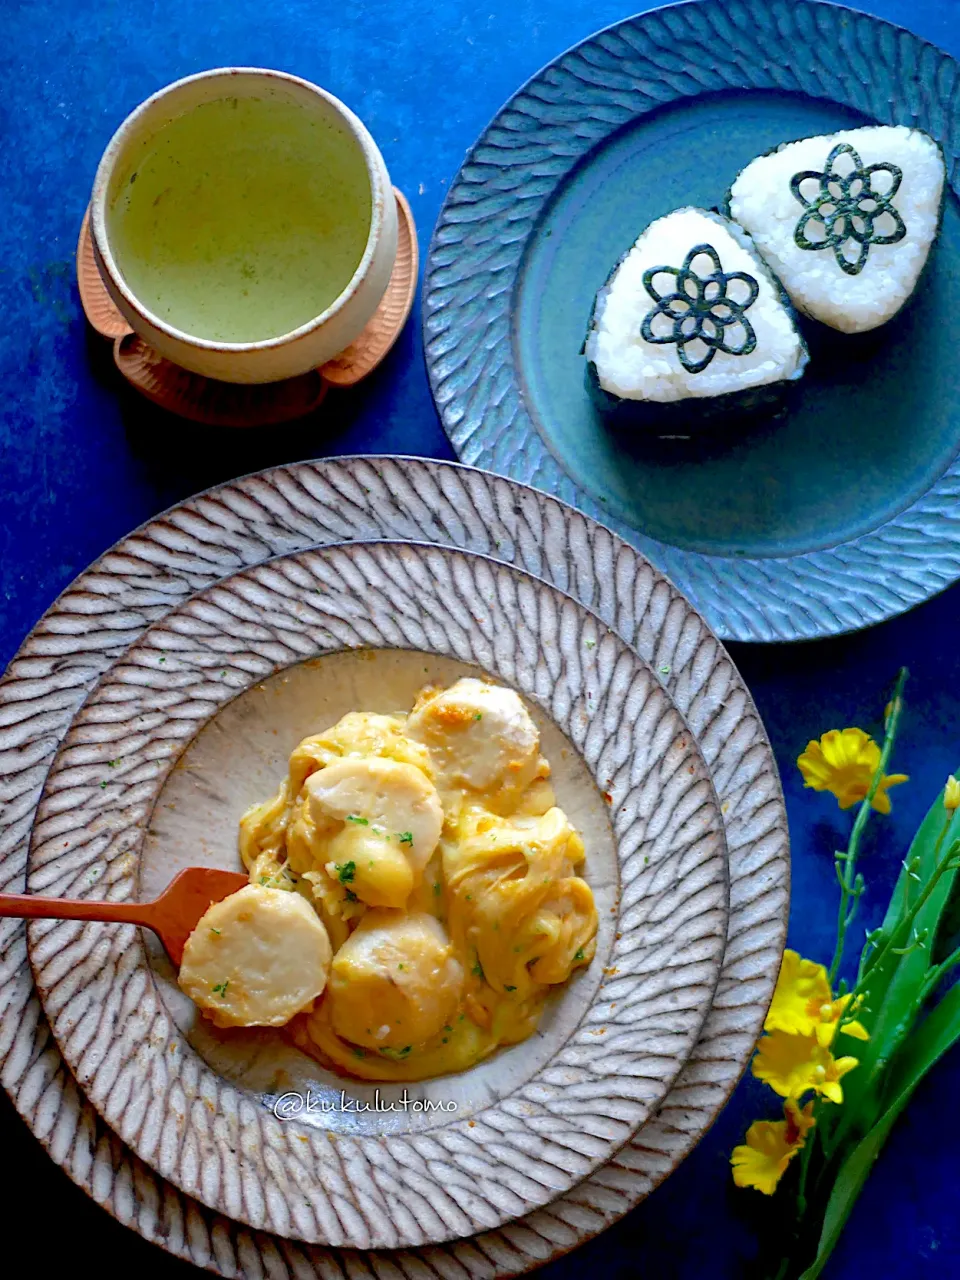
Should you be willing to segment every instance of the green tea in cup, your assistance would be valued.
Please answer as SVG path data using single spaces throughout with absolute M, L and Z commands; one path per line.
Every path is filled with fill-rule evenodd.
M 344 103 L 319 86 L 289 73 L 262 68 L 224 67 L 198 73 L 167 85 L 131 111 L 110 140 L 98 165 L 91 196 L 90 226 L 94 260 L 109 297 L 147 348 L 184 369 L 213 379 L 242 384 L 275 382 L 317 370 L 352 346 L 376 315 L 392 278 L 398 246 L 397 199 L 383 158 L 366 127 Z
M 371 182 L 364 150 L 344 123 L 284 94 L 230 95 L 228 79 L 223 80 L 224 95 L 198 104 L 135 140 L 110 184 L 105 221 L 115 262 L 131 293 L 160 321 L 185 334 L 215 343 L 256 343 L 280 337 L 319 317 L 345 291 L 362 260 L 370 232 L 372 211 Z

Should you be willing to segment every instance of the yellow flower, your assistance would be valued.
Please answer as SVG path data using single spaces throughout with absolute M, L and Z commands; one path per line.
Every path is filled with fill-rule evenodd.
M 797 952 L 787 949 L 784 953 L 772 1002 L 764 1024 L 764 1030 L 812 1035 L 817 1021 L 820 1008 L 831 1000 L 832 995 L 825 967 L 800 957 Z
M 786 1132 L 788 1141 L 799 1147 L 803 1146 L 808 1132 L 817 1125 L 813 1115 L 814 1105 L 812 1099 L 801 1109 L 793 1099 L 786 1099 L 784 1106 L 784 1113 L 787 1126 Z
M 960 805 L 960 782 L 955 776 L 950 775 L 947 780 L 945 788 L 943 801 L 944 807 L 948 813 L 953 813 Z
M 827 1049 L 831 1046 L 838 1030 L 858 1040 L 865 1041 L 869 1040 L 869 1033 L 860 1021 L 853 1019 L 840 1024 L 853 997 L 852 992 L 820 1006 L 814 1033 L 820 1046 Z M 854 1012 L 859 1006 L 863 997 L 858 997 L 854 1006 Z
M 806 786 L 818 791 L 830 791 L 837 799 L 841 809 L 847 809 L 865 798 L 880 761 L 880 747 L 860 728 L 847 728 L 843 730 L 830 730 L 817 741 L 811 740 L 797 762 Z M 907 780 L 907 775 L 895 774 L 882 776 L 873 798 L 872 807 L 880 813 L 889 814 L 891 807 L 887 789 Z
M 737 1146 L 731 1154 L 734 1183 L 740 1187 L 752 1187 L 767 1195 L 773 1194 L 790 1161 L 805 1144 L 806 1135 L 816 1123 L 812 1114 L 814 1104 L 810 1101 L 802 1111 L 793 1100 L 788 1099 L 784 1108 L 784 1121 L 759 1121 L 752 1124 L 747 1132 L 744 1145 Z
M 843 1094 L 840 1082 L 843 1076 L 860 1064 L 856 1058 L 847 1056 L 835 1059 L 829 1049 L 822 1046 L 815 1035 L 791 1034 L 778 1030 L 761 1038 L 752 1066 L 753 1074 L 780 1095 L 787 1098 L 799 1098 L 811 1090 L 835 1103 L 843 1103 Z
M 763 1029 L 768 1032 L 778 1031 L 805 1036 L 815 1036 L 819 1045 L 824 1048 L 830 1047 L 851 999 L 850 995 L 833 1000 L 825 967 L 800 957 L 798 953 L 788 949 L 784 954 L 772 1002 Z M 869 1039 L 867 1031 L 858 1021 L 851 1020 L 842 1027 L 843 1032 L 861 1040 Z

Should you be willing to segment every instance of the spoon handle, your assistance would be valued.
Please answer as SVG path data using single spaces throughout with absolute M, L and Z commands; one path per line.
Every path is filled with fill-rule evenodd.
M 98 900 L 75 900 L 32 895 L 0 894 L 0 917 L 41 918 L 54 918 L 129 923 L 152 927 L 154 904 L 149 902 L 110 902 Z

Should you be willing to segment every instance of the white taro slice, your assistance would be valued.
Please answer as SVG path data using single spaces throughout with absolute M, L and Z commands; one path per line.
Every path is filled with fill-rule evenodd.
M 776 399 L 768 394 L 801 377 L 808 357 L 784 292 L 743 231 L 726 218 L 702 209 L 682 208 L 654 221 L 644 230 L 598 294 L 584 349 L 600 401 L 626 421 L 658 421 L 657 408 L 688 416 L 694 407 L 711 416 L 721 406 L 738 411 Z
M 301 1011 L 309 1010 L 326 986 L 332 950 L 326 929 L 311 905 L 296 892 L 250 884 L 208 908 L 187 940 L 178 979 L 182 989 L 216 1026 L 283 1026 Z
M 729 214 L 747 230 L 799 310 L 836 329 L 849 333 L 865 332 L 887 322 L 914 291 L 939 228 L 944 192 L 945 166 L 940 148 L 926 133 L 904 127 L 871 126 L 791 142 L 751 162 L 734 181 L 728 200 Z

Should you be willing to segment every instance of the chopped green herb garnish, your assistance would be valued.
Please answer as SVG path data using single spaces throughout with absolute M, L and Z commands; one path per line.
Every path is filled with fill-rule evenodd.
M 402 963 L 398 963 L 398 970 L 402 970 L 401 971 L 405 969 L 405 965 Z
M 465 900 L 468 901 L 472 901 L 472 895 L 470 894 L 466 894 L 465 896 Z
M 585 642 L 585 647 L 588 649 L 592 649 L 596 647 L 596 641 L 592 639 L 587 639 Z
M 477 712 L 474 717 L 474 721 L 478 721 L 482 720 L 482 714 L 481 712 Z
M 101 781 L 100 786 L 103 790 L 104 789 L 108 786 L 107 781 L 103 780 L 105 781 Z
M 576 952 L 574 956 L 574 961 L 581 961 L 585 958 L 584 954 L 584 950 L 581 946 Z
M 448 1024 L 445 1024 L 442 1029 L 448 1033 L 452 1031 L 452 1027 Z
M 347 902 L 357 902 L 358 898 L 356 894 L 351 890 L 347 889 L 345 896 Z
M 516 991 L 516 986 L 505 985 L 504 990 L 509 993 Z
M 403 845 L 412 845 L 413 841 L 413 834 L 409 830 L 398 835 L 399 842 Z
M 366 1054 L 365 1050 L 356 1046 L 353 1051 L 355 1055 L 359 1058 L 365 1058 Z
M 404 1057 L 411 1052 L 412 1046 L 408 1045 L 400 1049 L 394 1049 L 389 1047 L 385 1047 L 379 1050 L 380 1054 L 395 1059 Z
M 211 927 L 210 932 L 215 935 L 220 936 L 222 931 L 217 928 Z
M 346 820 L 355 824 L 365 826 L 369 826 L 369 820 L 360 816 L 351 814 L 347 816 Z
M 117 767 L 121 762 L 122 759 L 118 758 L 108 762 L 108 767 L 113 768 Z
M 471 971 L 474 976 L 482 980 L 484 979 L 484 972 L 481 964 L 478 958 L 473 966 Z
M 440 882 L 435 882 L 433 888 L 433 892 L 435 896 L 439 896 L 442 892 L 442 887 Z
M 354 861 L 349 861 L 343 864 L 335 864 L 337 872 L 337 878 L 341 884 L 346 884 L 351 883 L 355 880 L 356 865 Z
M 259 877 L 259 884 L 264 886 L 269 884 L 271 878 L 265 874 L 261 874 Z
M 226 995 L 229 984 L 229 979 L 219 984 L 214 985 L 212 989 L 214 994 L 219 994 L 222 999 Z

